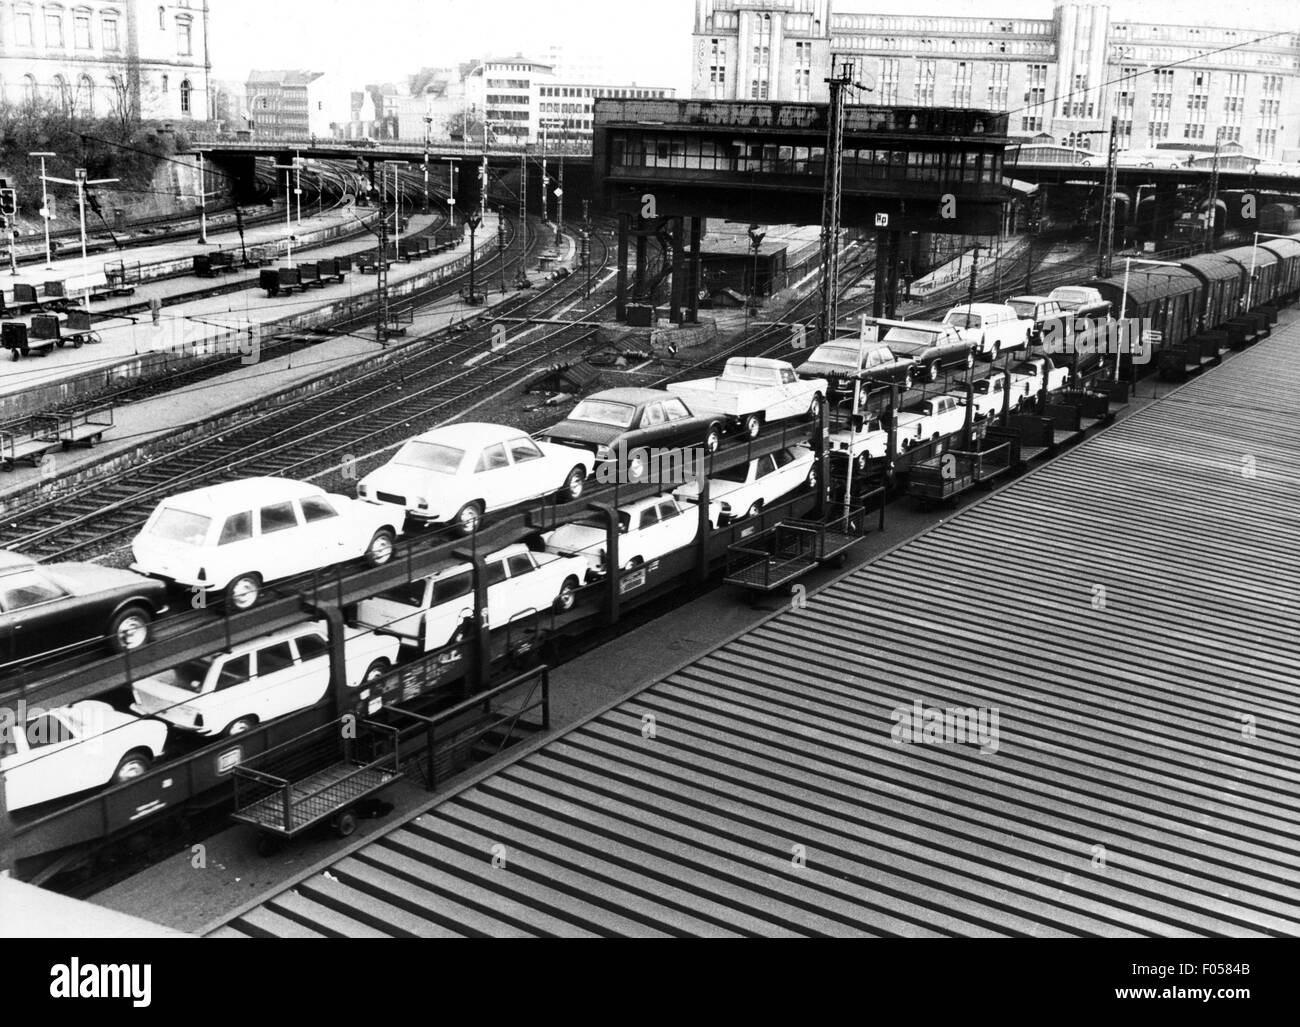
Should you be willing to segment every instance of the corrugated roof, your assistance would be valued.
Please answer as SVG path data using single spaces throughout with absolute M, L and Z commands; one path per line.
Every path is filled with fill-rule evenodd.
M 216 934 L 619 935 L 1300 935 L 1300 692 L 1297 506 L 1300 495 L 1297 323 L 1233 360 L 811 596 L 805 607 L 782 613 L 557 738 L 478 778 L 410 821 L 239 916 Z M 995 753 L 970 744 L 900 743 L 890 733 L 917 701 L 927 709 L 974 708 L 998 713 Z
M 1293 239 L 1269 239 L 1260 241 L 1260 247 L 1268 249 L 1284 258 L 1300 255 L 1300 241 Z
M 1127 290 L 1128 302 L 1141 304 L 1152 298 L 1187 294 L 1201 287 L 1201 281 L 1190 271 L 1179 266 L 1143 267 L 1133 266 L 1128 275 Z M 1098 289 L 1111 300 L 1117 314 L 1125 284 L 1124 270 L 1117 262 L 1112 279 L 1093 279 L 1086 284 Z
M 1236 261 L 1249 272 L 1252 265 L 1258 270 L 1278 262 L 1278 255 L 1265 249 L 1262 245 L 1258 247 L 1246 246 L 1220 251 L 1219 255 Z
M 1244 274 L 1241 265 L 1224 253 L 1217 253 L 1202 254 L 1179 261 L 1180 265 L 1204 276 L 1210 281 L 1237 278 Z

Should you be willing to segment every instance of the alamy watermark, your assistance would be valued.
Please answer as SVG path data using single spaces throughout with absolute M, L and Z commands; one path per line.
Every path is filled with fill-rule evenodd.
M 704 476 L 708 453 L 703 447 L 662 448 L 634 447 L 629 449 L 624 439 L 611 449 L 611 455 L 598 461 L 595 471 L 595 480 L 602 484 L 652 484 L 677 485 L 698 483 Z
M 955 744 L 978 743 L 983 754 L 995 754 L 999 747 L 999 712 L 998 708 L 972 707 L 927 707 L 919 698 L 910 707 L 898 706 L 890 713 L 895 726 L 891 729 L 891 739 L 897 744 Z
M 1042 348 L 1049 354 L 1077 353 L 1082 356 L 1089 355 L 1122 354 L 1130 356 L 1133 365 L 1145 365 L 1151 361 L 1154 343 L 1161 338 L 1150 318 L 1127 318 L 1120 320 L 1105 318 L 1053 318 L 1044 322 L 1041 336 Z

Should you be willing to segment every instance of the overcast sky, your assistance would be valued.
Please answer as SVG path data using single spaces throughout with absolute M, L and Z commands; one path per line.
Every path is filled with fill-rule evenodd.
M 339 73 L 358 86 L 368 81 L 397 80 L 422 66 L 438 66 L 491 54 L 543 51 L 550 42 L 561 42 L 572 52 L 604 54 L 624 81 L 677 87 L 684 96 L 689 89 L 690 45 L 695 0 L 270 0 L 211 0 L 211 54 L 215 77 L 243 80 L 251 68 L 275 69 L 297 67 Z M 1300 29 L 1300 14 L 1291 0 L 1116 0 L 1111 5 L 1113 19 L 1212 26 L 1275 29 Z M 1052 0 L 832 0 L 834 11 L 982 16 L 1050 17 Z

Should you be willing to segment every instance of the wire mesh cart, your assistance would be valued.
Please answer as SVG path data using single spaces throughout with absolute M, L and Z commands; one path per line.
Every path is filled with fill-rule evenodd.
M 401 778 L 397 729 L 385 725 L 345 717 L 251 758 L 234 768 L 235 809 L 233 819 L 259 828 L 258 848 L 264 855 L 275 851 L 281 844 L 326 821 L 341 838 L 356 831 L 356 806 Z
M 795 580 L 815 567 L 840 557 L 866 533 L 867 513 L 860 508 L 820 521 L 791 519 L 782 521 L 768 529 L 727 548 L 724 582 L 762 593 L 771 592 Z

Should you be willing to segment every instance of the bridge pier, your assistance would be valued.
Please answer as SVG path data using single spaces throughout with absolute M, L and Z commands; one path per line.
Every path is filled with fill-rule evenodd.
M 875 242 L 876 254 L 875 280 L 873 294 L 873 317 L 894 318 L 896 309 L 900 232 L 896 229 L 877 229 Z

